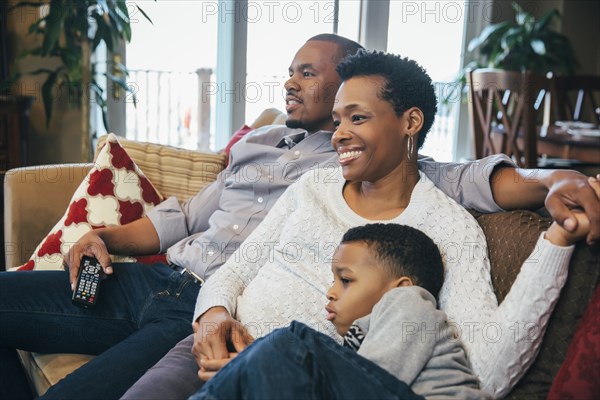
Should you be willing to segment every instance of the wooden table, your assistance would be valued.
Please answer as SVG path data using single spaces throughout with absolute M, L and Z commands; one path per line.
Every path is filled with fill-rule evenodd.
M 566 129 L 562 127 L 554 125 L 542 126 L 538 138 L 537 148 L 539 154 L 545 154 L 549 157 L 577 160 L 586 163 L 600 164 L 600 137 L 594 136 L 576 135 L 568 133 Z

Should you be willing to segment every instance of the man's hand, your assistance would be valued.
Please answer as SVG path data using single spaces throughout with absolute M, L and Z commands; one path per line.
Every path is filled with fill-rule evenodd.
M 574 210 L 580 210 L 584 212 L 590 224 L 587 240 L 588 244 L 592 244 L 600 240 L 600 193 L 592 186 L 600 180 L 600 175 L 588 179 L 585 175 L 571 171 L 556 171 L 552 177 L 552 182 L 548 189 L 548 193 L 545 201 L 545 205 L 554 220 L 567 231 L 573 233 L 577 232 L 579 223 L 578 218 L 574 215 Z
M 97 230 L 92 230 L 81 237 L 78 242 L 71 247 L 64 259 L 65 266 L 69 268 L 70 279 L 72 290 L 74 289 L 74 286 L 77 279 L 81 259 L 83 255 L 94 257 L 99 261 L 102 266 L 104 272 L 108 275 L 113 273 L 112 264 L 106 245 L 99 235 Z
M 561 226 L 555 221 L 550 227 L 546 233 L 546 238 L 556 245 L 567 246 L 572 244 L 584 238 L 588 235 L 590 228 L 590 221 L 584 213 L 575 210 L 572 213 L 577 222 L 575 230 L 568 230 Z M 589 177 L 588 182 L 593 191 L 595 192 L 596 196 L 600 198 L 600 182 L 597 178 Z
M 192 348 L 192 352 L 200 369 L 199 374 L 200 379 L 210 378 L 237 353 L 232 353 L 228 352 L 227 343 L 231 343 L 238 353 L 243 350 L 254 340 L 241 323 L 235 320 L 224 307 L 213 307 L 203 314 L 198 322 L 194 322 L 193 326 L 194 332 L 194 343 Z

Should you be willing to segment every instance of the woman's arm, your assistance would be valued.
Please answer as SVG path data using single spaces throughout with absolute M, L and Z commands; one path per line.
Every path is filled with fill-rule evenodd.
M 490 268 L 485 238 L 476 221 L 471 216 L 465 217 L 465 226 L 440 227 L 451 230 L 446 243 L 440 244 L 447 247 L 445 284 L 440 295 L 440 306 L 457 325 L 474 371 L 481 381 L 482 389 L 498 397 L 504 396 L 524 374 L 537 355 L 549 317 L 556 303 L 567 276 L 568 264 L 573 248 L 554 246 L 541 236 L 533 252 L 523 265 L 510 291 L 502 303 L 498 306 L 491 281 Z
M 286 219 L 296 208 L 296 184 L 292 184 L 283 194 L 274 205 L 265 218 L 234 253 L 229 257 L 228 261 L 215 272 L 205 284 L 199 294 L 194 315 L 194 322 L 210 308 L 220 306 L 224 307 L 231 315 L 235 315 L 236 303 L 237 298 L 254 278 L 268 259 L 284 228 Z

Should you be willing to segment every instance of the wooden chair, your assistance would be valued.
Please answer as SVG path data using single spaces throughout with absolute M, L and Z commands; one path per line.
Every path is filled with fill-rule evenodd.
M 557 120 L 562 121 L 580 121 L 589 122 L 600 125 L 600 76 L 584 75 L 579 76 L 554 76 L 550 78 L 550 90 L 552 101 L 553 122 Z
M 538 114 L 545 92 L 546 80 L 529 72 L 524 73 L 493 69 L 478 69 L 469 72 L 467 79 L 469 90 L 469 112 L 476 156 L 479 159 L 493 154 L 504 153 L 513 158 L 520 167 L 531 168 L 537 167 L 537 124 Z

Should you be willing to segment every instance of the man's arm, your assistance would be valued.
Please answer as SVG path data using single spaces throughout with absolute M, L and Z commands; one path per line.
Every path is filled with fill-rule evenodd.
M 159 237 L 155 228 L 151 221 L 147 218 L 142 218 L 125 225 L 98 229 L 90 231 L 81 237 L 70 249 L 65 258 L 65 263 L 69 268 L 71 285 L 76 281 L 78 273 L 81 256 L 86 255 L 97 258 L 101 264 L 106 274 L 112 274 L 112 264 L 109 253 L 118 254 L 138 255 L 155 254 L 159 251 L 160 247 Z
M 590 230 L 586 240 L 590 245 L 600 239 L 600 200 L 588 181 L 588 177 L 576 171 L 568 170 L 556 170 L 526 169 L 498 166 L 492 173 L 490 184 L 495 202 L 504 209 L 533 209 L 545 206 L 553 218 L 557 222 L 569 232 L 573 232 L 577 229 L 578 221 L 573 213 L 574 209 L 583 210 L 590 222 Z

